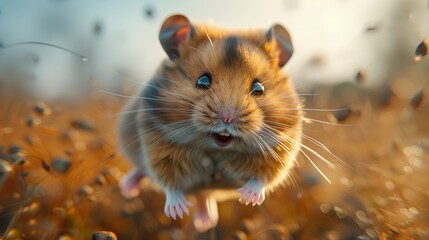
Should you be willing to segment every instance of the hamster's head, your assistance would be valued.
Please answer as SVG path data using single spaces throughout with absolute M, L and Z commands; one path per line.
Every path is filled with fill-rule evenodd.
M 189 122 L 184 131 L 170 138 L 178 143 L 216 149 L 252 152 L 257 151 L 280 144 L 279 138 L 285 135 L 291 138 L 299 134 L 302 114 L 299 100 L 289 78 L 281 69 L 289 60 L 293 52 L 291 39 L 286 29 L 277 23 L 267 30 L 256 30 L 239 32 L 223 30 L 203 25 L 193 24 L 183 15 L 175 15 L 166 19 L 161 29 L 159 37 L 162 45 L 169 58 L 164 71 L 167 88 L 162 94 L 170 102 L 168 107 L 178 109 L 175 117 L 170 117 L 170 122 L 166 122 L 165 126 L 174 126 L 170 129 L 166 128 L 167 133 L 178 129 L 176 123 Z

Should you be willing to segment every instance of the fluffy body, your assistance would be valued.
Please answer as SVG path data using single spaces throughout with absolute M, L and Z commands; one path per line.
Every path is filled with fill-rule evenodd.
M 196 196 L 196 203 L 194 221 L 197 230 L 204 231 L 217 224 L 217 207 L 213 205 L 214 193 L 217 189 L 241 193 L 241 201 L 246 204 L 259 205 L 265 200 L 265 191 L 272 191 L 287 180 L 296 161 L 295 157 L 300 145 L 302 128 L 302 118 L 301 103 L 289 78 L 279 65 L 279 58 L 282 52 L 278 50 L 276 41 L 267 41 L 266 31 L 255 30 L 244 32 L 230 31 L 203 25 L 193 24 L 191 37 L 177 47 L 181 57 L 167 59 L 163 62 L 155 75 L 138 95 L 128 103 L 119 122 L 118 129 L 120 144 L 127 157 L 135 167 L 121 183 L 121 188 L 124 195 L 136 195 L 139 181 L 145 174 L 153 181 L 161 186 L 166 194 L 165 214 L 175 219 L 188 213 L 189 203 L 184 195 Z M 196 81 L 207 72 L 211 77 L 211 86 L 207 89 L 196 88 Z M 251 95 L 252 85 L 257 80 L 264 86 L 265 92 L 260 96 Z M 232 140 L 225 145 L 220 144 L 216 138 L 220 134 L 227 134 Z

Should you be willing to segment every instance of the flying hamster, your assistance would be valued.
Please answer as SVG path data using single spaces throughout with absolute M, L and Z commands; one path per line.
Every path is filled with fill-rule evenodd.
M 197 230 L 203 232 L 215 226 L 218 221 L 217 200 L 222 193 L 238 197 L 241 203 L 259 205 L 265 201 L 265 194 L 286 182 L 295 163 L 301 140 L 303 112 L 301 102 L 289 77 L 282 69 L 292 56 L 293 50 L 291 38 L 288 32 L 283 26 L 276 24 L 265 30 L 233 31 L 191 22 L 184 15 L 174 15 L 167 18 L 160 29 L 159 40 L 168 57 L 161 65 L 154 77 L 148 82 L 140 93 L 129 101 L 118 124 L 119 143 L 129 161 L 133 162 L 134 168 L 119 182 L 122 194 L 129 197 L 138 195 L 140 188 L 139 181 L 146 176 L 161 187 L 166 196 L 164 211 L 166 215 L 174 219 L 188 215 L 191 204 L 187 199 L 194 198 L 193 222 Z

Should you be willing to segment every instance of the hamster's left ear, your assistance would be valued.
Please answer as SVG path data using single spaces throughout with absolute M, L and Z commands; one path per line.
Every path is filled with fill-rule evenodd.
M 274 24 L 267 33 L 267 41 L 271 41 L 270 40 L 274 42 L 276 46 L 274 47 L 279 51 L 278 60 L 278 66 L 281 68 L 287 63 L 293 54 L 293 47 L 291 38 L 288 31 L 281 25 L 279 24 Z
M 161 28 L 159 35 L 159 39 L 163 48 L 171 60 L 176 59 L 180 57 L 180 46 L 189 40 L 192 36 L 194 32 L 193 28 L 189 20 L 185 16 L 181 15 L 172 15 L 165 20 Z

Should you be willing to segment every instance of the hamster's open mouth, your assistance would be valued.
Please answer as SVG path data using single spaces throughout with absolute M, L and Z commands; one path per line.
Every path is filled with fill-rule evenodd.
M 223 131 L 219 133 L 212 133 L 212 135 L 216 143 L 219 147 L 226 147 L 230 144 L 234 137 L 228 132 L 227 131 Z

